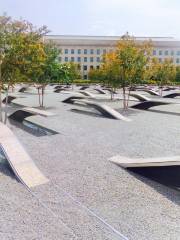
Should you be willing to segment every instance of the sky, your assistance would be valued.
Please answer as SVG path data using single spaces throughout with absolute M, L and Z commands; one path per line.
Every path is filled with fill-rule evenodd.
M 49 34 L 64 35 L 87 35 L 118 36 L 124 34 L 127 32 L 132 35 L 137 36 L 145 36 L 168 37 L 170 36 L 180 38 L 180 0 L 0 0 L 0 15 L 6 12 L 10 16 L 16 19 L 20 19 L 21 18 L 29 21 L 38 27 L 46 25 L 51 32 Z

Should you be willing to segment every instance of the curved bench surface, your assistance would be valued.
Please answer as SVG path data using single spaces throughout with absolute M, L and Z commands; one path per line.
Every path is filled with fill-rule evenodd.
M 24 87 L 20 88 L 18 92 L 24 92 L 29 88 L 27 87 Z
M 2 101 L 5 105 L 6 101 L 7 98 L 7 103 L 10 104 L 13 100 L 17 98 L 18 97 L 12 96 L 8 95 L 10 96 L 5 97 Z
M 152 90 L 146 89 L 141 90 L 155 96 L 159 96 L 159 93 L 156 92 Z
M 86 89 L 90 87 L 88 86 L 83 86 L 78 90 L 85 90 Z
M 94 98 L 94 94 L 93 94 L 88 91 L 80 91 L 78 92 L 84 95 L 87 96 Z
M 146 101 L 150 101 L 151 100 L 147 97 L 143 95 L 136 93 L 132 93 L 129 95 L 137 99 L 142 102 Z
M 112 119 L 116 119 L 126 121 L 131 121 L 131 120 L 125 117 L 121 114 L 115 110 L 108 106 L 103 104 L 99 104 L 94 102 L 82 99 L 81 100 L 79 99 L 74 99 L 74 102 L 86 105 L 92 107 L 97 110 L 104 116 Z
M 48 182 L 49 181 L 40 171 L 27 153 L 22 146 L 18 140 L 9 128 L 5 125 L 1 123 L 0 124 L 0 133 L 1 131 L 0 138 L 0 144 L 5 155 L 12 169 L 16 176 L 20 181 L 21 183 L 25 184 L 29 188 L 37 186 Z
M 106 94 L 106 92 L 101 89 L 95 88 L 94 90 L 100 93 L 101 94 Z
M 117 92 L 112 90 L 112 89 L 107 88 L 103 88 L 103 90 L 106 90 L 113 94 L 117 94 Z
M 137 167 L 152 167 L 169 166 L 173 166 L 180 165 L 180 156 L 165 157 L 155 158 L 129 158 L 117 155 L 109 159 L 112 162 L 119 165 L 124 168 Z
M 151 101 L 145 101 L 132 106 L 131 107 L 131 108 L 143 110 L 146 110 L 152 107 L 163 105 L 167 105 L 172 103 L 168 102 L 158 101 L 149 100 Z
M 63 91 L 67 91 L 67 89 L 65 88 L 57 88 L 53 91 L 56 93 L 62 92 Z
M 86 97 L 84 96 L 71 96 L 62 101 L 64 103 L 69 103 L 73 104 L 76 99 L 83 99 Z
M 30 108 L 26 107 L 28 108 L 23 108 L 15 111 L 15 112 L 8 116 L 10 118 L 17 121 L 21 122 L 26 118 L 30 116 L 37 115 L 39 115 L 45 117 L 54 116 L 55 114 L 53 113 L 42 110 L 41 110 L 34 108 Z

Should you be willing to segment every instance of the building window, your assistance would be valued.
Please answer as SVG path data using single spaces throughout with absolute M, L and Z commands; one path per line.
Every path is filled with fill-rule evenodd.
M 87 49 L 84 49 L 84 54 L 87 54 Z
M 68 54 L 68 49 L 65 49 L 64 53 L 67 54 Z
M 179 58 L 177 58 L 176 61 L 176 63 L 179 63 Z
M 62 57 L 58 57 L 59 62 L 61 62 L 62 61 Z
M 174 51 L 172 49 L 171 54 L 172 57 L 174 55 Z
M 78 49 L 78 54 L 81 54 L 81 49 Z
M 177 55 L 180 56 L 180 51 L 177 51 Z
M 84 71 L 88 70 L 87 69 L 87 65 L 84 65 L 83 68 Z
M 74 57 L 71 57 L 71 62 L 74 62 Z
M 99 69 L 100 67 L 101 66 L 97 66 L 96 69 Z
M 103 49 L 103 54 L 106 54 L 106 49 Z
M 167 56 L 169 54 L 167 49 L 165 52 L 165 56 Z
M 90 68 L 92 71 L 94 67 L 93 66 L 92 64 L 90 67 Z
M 159 53 L 159 55 L 162 55 L 162 50 L 160 50 Z
M 68 57 L 65 57 L 65 62 L 68 62 Z
M 100 55 L 100 49 L 97 49 L 97 55 Z
M 74 54 L 75 50 L 74 52 L 74 49 L 71 49 L 71 54 Z
M 93 62 L 94 58 L 93 60 L 93 57 L 90 57 L 90 62 Z
M 81 62 L 81 57 L 78 57 L 77 60 L 79 62 Z
M 90 54 L 94 54 L 94 49 L 90 49 Z
M 84 62 L 87 62 L 87 57 L 84 57 Z
M 84 75 L 83 78 L 86 79 L 87 79 L 87 75 Z
M 100 57 L 97 57 L 96 61 L 99 62 L 100 62 Z
M 162 58 L 159 58 L 159 63 L 162 63 Z
M 153 50 L 153 55 L 156 55 L 156 50 Z

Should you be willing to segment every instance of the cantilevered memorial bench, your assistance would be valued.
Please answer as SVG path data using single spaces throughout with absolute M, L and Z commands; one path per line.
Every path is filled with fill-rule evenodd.
M 95 88 L 94 90 L 101 94 L 105 94 L 107 93 L 103 90 L 98 88 Z
M 17 91 L 19 92 L 23 92 L 27 91 L 28 87 L 22 87 Z
M 7 101 L 8 105 L 9 104 L 14 100 L 18 98 L 26 98 L 22 96 L 15 96 L 9 95 L 2 100 L 2 101 L 5 105 L 6 101 Z M 7 99 L 7 100 L 6 100 L 6 99 Z
M 10 95 L 6 97 L 1 101 L 5 104 L 7 102 L 9 105 L 14 99 L 18 98 L 14 96 L 10 96 Z
M 65 87 L 61 85 L 57 85 L 53 88 L 56 89 L 64 88 Z
M 63 88 L 58 88 L 54 90 L 54 93 L 59 93 L 63 91 L 67 91 L 69 89 Z
M 23 108 L 15 111 L 15 112 L 8 116 L 9 118 L 19 122 L 23 122 L 24 119 L 31 116 L 35 115 L 39 115 L 45 117 L 53 116 L 56 114 L 42 110 L 40 110 L 35 108 L 31 108 L 25 107 L 27 108 Z
M 7 126 L 1 123 L 0 124 L 0 146 L 9 164 L 18 180 L 29 188 L 37 186 L 43 184 L 47 183 L 49 181 L 40 171 L 27 153 L 13 133 Z
M 85 96 L 92 97 L 90 98 L 95 98 L 94 94 L 93 94 L 88 91 L 79 91 L 79 93 L 83 94 Z
M 84 90 L 90 87 L 88 86 L 83 86 L 78 90 L 82 91 L 80 90 Z
M 109 93 L 113 94 L 117 94 L 117 92 L 109 88 L 103 88 L 103 90 L 105 90 L 109 91 Z
M 148 89 L 144 89 L 140 90 L 148 93 L 151 95 L 158 96 L 160 96 L 158 92 Z
M 71 96 L 67 98 L 62 101 L 64 103 L 73 104 L 76 99 L 83 99 L 86 97 L 84 96 Z
M 141 94 L 135 93 L 130 93 L 129 96 L 131 96 L 135 98 L 141 102 L 148 101 L 149 101 L 151 100 L 147 97 Z
M 170 102 L 158 100 L 147 100 L 149 101 L 144 101 L 139 103 L 132 106 L 131 107 L 131 108 L 136 109 L 143 110 L 147 110 L 152 107 L 163 105 L 173 104 Z
M 115 110 L 108 106 L 103 104 L 95 103 L 95 102 L 83 99 L 79 99 L 75 98 L 77 99 L 72 100 L 72 104 L 76 104 L 80 105 L 78 104 L 85 106 L 93 108 L 99 112 L 105 117 L 113 119 L 121 120 L 126 121 L 131 121 L 130 119 L 125 117 L 121 114 Z
M 108 159 L 112 162 L 124 168 L 128 168 L 143 167 L 155 167 L 172 166 L 180 165 L 180 156 L 165 157 L 151 158 L 129 158 L 122 156 L 118 155 Z

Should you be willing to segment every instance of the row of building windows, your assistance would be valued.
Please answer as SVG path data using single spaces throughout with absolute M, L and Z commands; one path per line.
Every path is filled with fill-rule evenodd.
M 180 63 L 180 58 L 176 58 L 174 61 L 176 63 Z M 158 58 L 159 62 L 161 63 L 166 59 L 161 58 Z M 173 62 L 173 58 L 172 61 Z
M 73 49 L 64 49 L 64 54 L 86 54 L 84 55 L 89 54 L 95 54 L 100 55 L 101 53 L 106 55 L 107 51 L 106 49 L 100 50 L 102 49 L 75 49 L 77 50 Z M 157 55 L 173 56 L 176 55 L 180 56 L 180 50 L 176 51 L 170 50 L 172 51 L 168 50 L 164 50 L 166 51 L 160 50 L 153 50 L 153 54 L 154 56 Z M 110 52 L 114 51 L 112 50 L 114 49 L 110 49 Z
M 64 54 L 77 54 L 75 53 L 80 54 L 95 54 L 100 55 L 102 52 L 102 54 L 106 54 L 107 52 L 106 48 L 105 50 L 104 48 L 101 52 L 101 49 L 75 49 L 77 50 L 73 49 L 64 49 Z M 112 51 L 112 50 L 113 49 L 109 50 Z
M 64 62 L 76 62 L 74 61 L 79 62 L 83 62 L 81 61 L 86 62 L 100 62 L 101 61 L 100 57 L 95 57 L 97 58 L 91 57 L 89 58 L 85 57 L 81 58 L 81 57 L 74 58 L 76 57 L 65 57 L 64 59 L 61 57 L 59 57 L 59 60 L 60 62 L 64 60 Z
M 168 56 L 172 56 L 176 55 L 180 56 L 180 51 L 176 51 L 176 52 L 172 50 L 171 51 L 165 50 L 164 52 L 161 50 L 154 50 L 153 53 L 154 57 L 156 55 L 161 55 L 159 56 L 163 55 Z
M 89 70 L 88 69 L 88 66 L 87 65 L 83 65 L 82 69 L 85 71 Z M 92 64 L 89 68 L 90 70 L 91 68 L 91 70 L 95 68 L 98 69 L 101 67 L 99 66 L 94 67 Z

